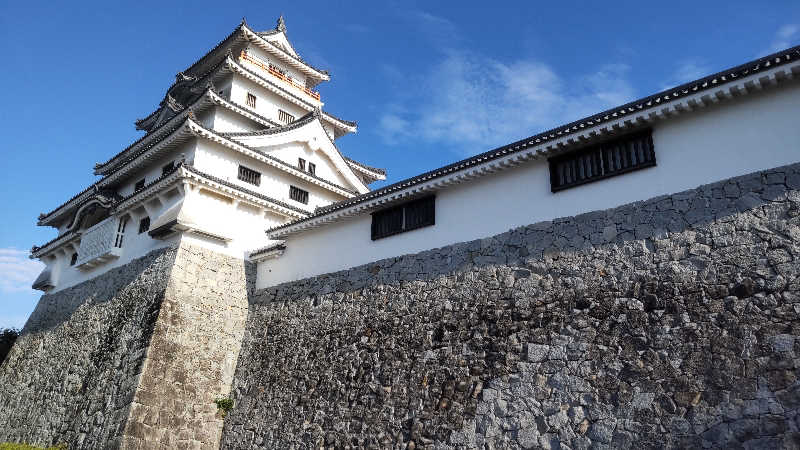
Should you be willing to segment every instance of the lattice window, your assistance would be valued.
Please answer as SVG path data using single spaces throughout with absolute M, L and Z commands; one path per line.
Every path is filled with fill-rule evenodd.
M 580 185 L 656 165 L 656 161 L 651 131 L 649 130 L 578 150 L 562 156 L 549 159 L 550 171 L 551 191 L 555 192 Z
M 238 179 L 251 184 L 252 184 L 260 187 L 261 173 L 256 171 L 240 165 L 238 171 Z
M 247 93 L 246 102 L 247 107 L 256 108 L 256 96 L 250 93 Z
M 140 220 L 139 226 L 138 233 L 141 234 L 149 230 L 150 226 L 150 218 L 151 217 L 147 216 Z
M 435 224 L 435 196 L 430 196 L 372 213 L 371 239 L 375 240 Z
M 309 192 L 294 186 L 290 186 L 290 199 L 297 201 L 304 204 L 308 204 L 309 198 Z
M 309 161 L 308 168 L 308 172 L 313 175 L 315 175 L 315 169 L 316 167 L 314 163 L 310 163 Z
M 306 163 L 305 159 L 301 158 L 298 158 L 298 168 L 301 170 L 305 171 L 306 169 Z
M 124 237 L 126 225 L 128 220 L 127 216 L 125 216 L 120 218 L 118 224 L 117 231 L 115 235 L 115 239 L 114 246 L 118 248 L 122 248 L 123 244 Z
M 278 114 L 279 121 L 280 121 L 286 124 L 292 123 L 295 119 L 295 116 L 292 115 L 283 110 L 279 109 Z

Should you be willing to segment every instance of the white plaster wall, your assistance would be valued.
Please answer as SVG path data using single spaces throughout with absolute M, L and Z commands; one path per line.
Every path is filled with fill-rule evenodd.
M 656 123 L 652 132 L 658 166 L 555 193 L 550 192 L 547 161 L 538 160 L 504 171 L 439 191 L 436 200 L 436 225 L 374 241 L 370 240 L 371 217 L 367 214 L 290 237 L 284 255 L 258 264 L 257 287 L 263 287 L 344 269 L 389 257 L 417 252 L 450 244 L 491 236 L 522 225 L 609 208 L 636 201 L 693 188 L 703 184 L 800 161 L 800 128 L 797 124 L 800 108 L 800 84 L 790 85 L 726 102 L 716 107 Z
M 319 206 L 323 206 L 344 199 L 344 197 L 290 175 L 278 169 L 217 144 L 206 141 L 200 141 L 195 156 L 194 164 L 197 169 L 250 190 L 258 192 L 302 209 L 310 211 Z M 257 186 L 238 180 L 238 168 L 240 164 L 257 171 L 261 172 L 261 185 Z M 291 200 L 289 196 L 290 184 L 309 192 L 309 201 L 307 205 Z
M 243 116 L 221 107 L 215 107 L 213 124 L 210 128 L 217 132 L 243 132 L 260 130 L 264 128 L 264 126 Z
M 239 75 L 234 74 L 231 87 L 231 100 L 239 105 L 246 106 L 247 92 L 251 93 L 257 97 L 255 112 L 265 117 L 280 123 L 278 114 L 278 110 L 281 109 L 292 115 L 297 119 L 305 115 L 310 111 L 290 102 L 283 97 Z M 266 73 L 264 77 L 269 80 L 274 80 L 275 84 L 280 87 L 289 92 L 294 92 L 294 88 Z M 258 70 L 256 66 L 241 63 L 246 67 L 252 70 Z M 305 94 L 298 90 L 295 95 L 302 98 Z
M 296 167 L 298 163 L 298 158 L 302 158 L 306 160 L 306 171 L 310 162 L 316 165 L 315 172 L 316 176 L 354 190 L 351 185 L 340 172 L 336 169 L 331 160 L 320 150 L 312 150 L 307 143 L 292 142 L 287 144 L 275 147 L 264 147 L 259 149 Z
M 192 139 L 176 147 L 157 159 L 152 160 L 148 165 L 131 173 L 122 181 L 117 189 L 118 193 L 123 196 L 128 196 L 134 192 L 136 182 L 145 177 L 145 186 L 158 178 L 162 176 L 162 172 L 163 166 L 172 161 L 176 163 L 181 159 L 181 155 L 184 155 L 185 159 L 189 161 L 194 158 L 195 152 L 196 140 Z

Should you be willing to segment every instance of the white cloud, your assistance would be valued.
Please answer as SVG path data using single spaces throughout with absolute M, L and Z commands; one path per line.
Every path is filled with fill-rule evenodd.
M 631 100 L 635 93 L 626 77 L 630 67 L 622 64 L 609 64 L 577 77 L 564 77 L 544 61 L 529 57 L 510 61 L 502 61 L 474 50 L 452 21 L 419 10 L 400 12 L 401 17 L 411 22 L 429 41 L 433 50 L 441 52 L 443 58 L 432 67 L 417 74 L 405 74 L 401 86 L 395 86 L 395 97 L 380 118 L 378 132 L 387 144 L 392 145 L 412 139 L 459 146 L 459 153 L 472 154 L 513 141 Z M 389 70 L 386 78 L 393 80 Z
M 40 262 L 28 258 L 28 252 L 11 248 L 0 248 L 0 292 L 7 293 L 31 291 L 31 285 L 35 279 L 43 269 L 44 265 Z
M 772 42 L 769 47 L 761 52 L 760 56 L 762 56 L 782 50 L 791 47 L 800 43 L 800 25 L 796 24 L 786 24 L 779 28 L 775 34 Z
M 461 145 L 465 154 L 488 149 L 629 101 L 635 92 L 625 77 L 629 69 L 626 65 L 608 65 L 572 80 L 562 77 L 546 63 L 533 59 L 521 59 L 507 63 L 470 51 L 449 49 L 441 62 L 421 78 L 415 95 L 399 100 L 404 106 L 386 113 L 381 117 L 379 129 L 386 142 L 391 144 L 413 137 L 427 141 Z

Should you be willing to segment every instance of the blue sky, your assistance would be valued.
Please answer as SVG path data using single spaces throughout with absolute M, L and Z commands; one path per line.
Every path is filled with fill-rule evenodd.
M 57 206 L 94 181 L 92 166 L 124 148 L 139 136 L 132 123 L 154 109 L 177 74 L 230 33 L 244 16 L 254 29 L 270 29 L 283 12 L 294 47 L 309 63 L 330 71 L 333 79 L 319 87 L 326 109 L 341 118 L 359 121 L 359 132 L 338 141 L 345 155 L 389 170 L 389 183 L 558 125 L 789 46 L 800 44 L 800 1 L 770 1 L 768 7 L 749 2 L 496 2 L 474 1 L 444 2 L 284 2 L 133 2 L 23 2 L 7 0 L 0 3 L 0 48 L 4 61 L 0 76 L 5 106 L 0 113 L 1 197 L 4 221 L 0 231 L 0 326 L 22 326 L 39 297 L 29 286 L 41 267 L 27 258 L 28 248 L 55 237 L 55 229 L 36 227 L 36 216 Z

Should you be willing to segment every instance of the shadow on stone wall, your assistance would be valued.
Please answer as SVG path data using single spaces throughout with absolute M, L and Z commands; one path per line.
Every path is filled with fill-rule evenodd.
M 800 165 L 791 165 L 612 209 L 518 228 L 493 237 L 381 261 L 255 292 L 250 301 L 247 329 L 234 380 L 236 406 L 225 421 L 224 448 L 272 448 L 294 446 L 458 447 L 575 448 L 791 447 L 800 445 L 798 362 L 800 323 L 800 245 Z
M 142 366 L 164 294 L 175 255 L 174 249 L 161 249 L 78 285 L 41 298 L 8 357 L 0 368 L 0 441 L 25 442 L 41 445 L 68 444 L 70 448 L 111 448 L 119 446 Z

